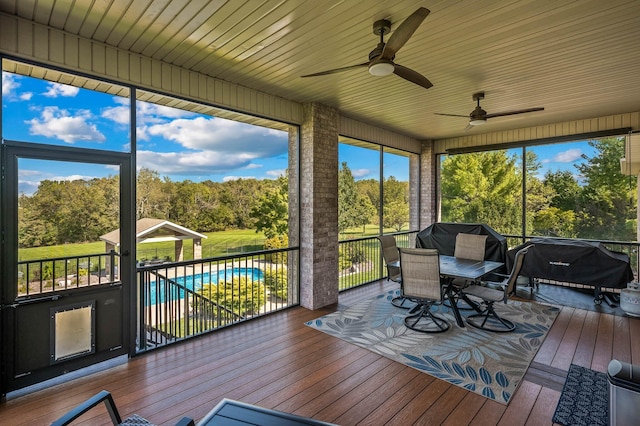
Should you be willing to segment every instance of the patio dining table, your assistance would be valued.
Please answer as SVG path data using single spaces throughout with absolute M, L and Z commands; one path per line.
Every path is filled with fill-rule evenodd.
M 457 298 L 461 298 L 471 307 L 479 311 L 478 305 L 472 301 L 462 292 L 458 292 L 455 285 L 453 285 L 453 279 L 457 278 L 470 281 L 476 281 L 488 274 L 501 268 L 504 264 L 500 262 L 484 260 L 480 261 L 449 256 L 441 255 L 439 262 L 441 276 L 451 278 L 445 289 L 444 294 L 448 297 L 451 302 L 451 307 L 457 323 L 459 327 L 464 327 L 464 323 L 457 304 Z
M 450 279 L 445 289 L 443 296 L 446 296 L 451 302 L 451 307 L 458 326 L 463 327 L 465 326 L 457 304 L 457 299 L 462 298 L 468 305 L 477 310 L 479 310 L 478 306 L 465 295 L 458 291 L 453 284 L 453 279 L 457 278 L 470 281 L 477 281 L 482 277 L 503 267 L 505 263 L 486 260 L 480 261 L 454 257 L 455 256 L 439 255 L 439 263 L 440 275 Z M 393 266 L 400 267 L 400 261 L 389 263 Z

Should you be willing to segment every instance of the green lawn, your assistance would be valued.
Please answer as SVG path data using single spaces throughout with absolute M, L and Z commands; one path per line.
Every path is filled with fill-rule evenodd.
M 255 230 L 244 229 L 205 233 L 207 238 L 202 241 L 202 254 L 205 258 L 252 251 L 263 249 L 264 233 L 256 233 Z M 88 243 L 79 243 L 42 247 L 19 249 L 19 261 L 39 259 L 45 259 L 103 253 L 105 249 L 104 243 L 100 241 Z M 162 242 L 160 243 L 148 243 L 138 244 L 137 251 L 137 260 L 163 259 L 167 256 L 174 257 L 174 242 Z M 360 227 L 347 230 L 339 235 L 340 240 L 378 235 L 379 229 L 378 225 L 367 225 L 364 229 Z M 185 259 L 193 259 L 192 245 L 190 241 L 185 241 L 184 254 Z M 385 233 L 392 233 L 397 231 L 389 228 L 384 230 Z
M 363 227 L 359 227 L 346 229 L 345 232 L 339 234 L 339 239 L 342 240 L 352 238 L 357 238 L 369 236 L 374 236 L 379 234 L 379 225 L 370 224 Z M 393 233 L 398 232 L 394 229 L 390 228 L 385 228 L 383 233 Z M 408 226 L 402 229 L 404 232 L 409 230 Z
M 211 257 L 229 254 L 259 250 L 263 248 L 264 234 L 255 232 L 255 230 L 230 230 L 218 232 L 204 233 L 208 238 L 202 240 L 202 251 L 203 257 Z M 54 246 L 19 249 L 19 261 L 39 259 L 45 259 L 103 253 L 105 249 L 105 242 L 96 242 L 58 245 Z M 174 257 L 174 242 L 162 242 L 160 243 L 149 243 L 137 244 L 138 260 L 142 259 L 163 258 L 167 256 Z M 193 251 L 191 241 L 186 241 L 184 247 L 185 259 L 192 259 Z

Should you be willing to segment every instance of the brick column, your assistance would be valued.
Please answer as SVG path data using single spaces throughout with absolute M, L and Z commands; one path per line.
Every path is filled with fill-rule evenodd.
M 419 230 L 424 229 L 436 221 L 438 217 L 437 188 L 437 173 L 438 169 L 432 141 L 423 141 L 420 159 L 420 205 Z
M 338 168 L 338 110 L 319 104 L 314 103 L 304 105 L 304 121 L 301 128 L 300 151 L 300 215 L 300 253 L 301 263 L 300 273 L 301 287 L 300 302 L 302 306 L 311 309 L 316 309 L 338 302 L 338 200 L 337 196 Z

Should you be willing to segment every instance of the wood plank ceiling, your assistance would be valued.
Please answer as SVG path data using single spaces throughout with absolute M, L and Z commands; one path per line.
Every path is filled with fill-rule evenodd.
M 342 0 L 112 0 L 108 1 L 52 0 L 0 0 L 0 11 L 217 78 L 302 103 L 318 102 L 337 107 L 344 115 L 420 139 L 438 139 L 464 135 L 467 118 L 436 116 L 436 112 L 467 115 L 476 107 L 471 94 L 483 90 L 487 94 L 481 105 L 489 113 L 543 106 L 545 111 L 490 119 L 486 125 L 470 130 L 476 134 L 622 113 L 640 111 L 640 2 L 636 0 L 483 0 L 404 0 L 395 2 Z M 394 61 L 425 75 L 435 86 L 427 90 L 393 75 L 374 78 L 365 68 L 312 78 L 299 78 L 306 74 L 365 62 L 378 41 L 371 24 L 378 19 L 390 19 L 393 30 L 418 7 L 427 7 L 431 13 L 397 55 Z

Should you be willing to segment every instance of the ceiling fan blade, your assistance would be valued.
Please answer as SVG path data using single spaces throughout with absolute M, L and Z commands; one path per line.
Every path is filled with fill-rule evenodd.
M 430 12 L 431 11 L 423 7 L 420 7 L 402 22 L 389 38 L 380 57 L 381 59 L 392 60 L 395 55 L 410 38 Z
M 394 74 L 398 75 L 398 76 L 416 84 L 425 88 L 428 89 L 433 86 L 433 85 L 427 78 L 416 72 L 406 67 L 394 63 Z
M 472 124 L 467 124 L 467 125 L 464 130 L 464 132 L 467 132 L 473 129 L 476 126 L 470 125 Z
M 367 67 L 369 64 L 369 62 L 359 64 L 345 67 L 329 70 L 311 74 L 300 76 L 303 78 L 308 77 L 312 77 L 326 75 L 337 73 L 363 67 Z
M 542 107 L 538 107 L 536 108 L 532 108 L 520 110 L 511 111 L 498 113 L 488 114 L 486 116 L 487 120 L 489 118 L 504 116 L 519 114 L 544 110 L 544 108 Z
M 469 115 L 450 114 L 444 113 L 435 113 L 433 114 L 443 116 L 458 117 L 469 118 Z

